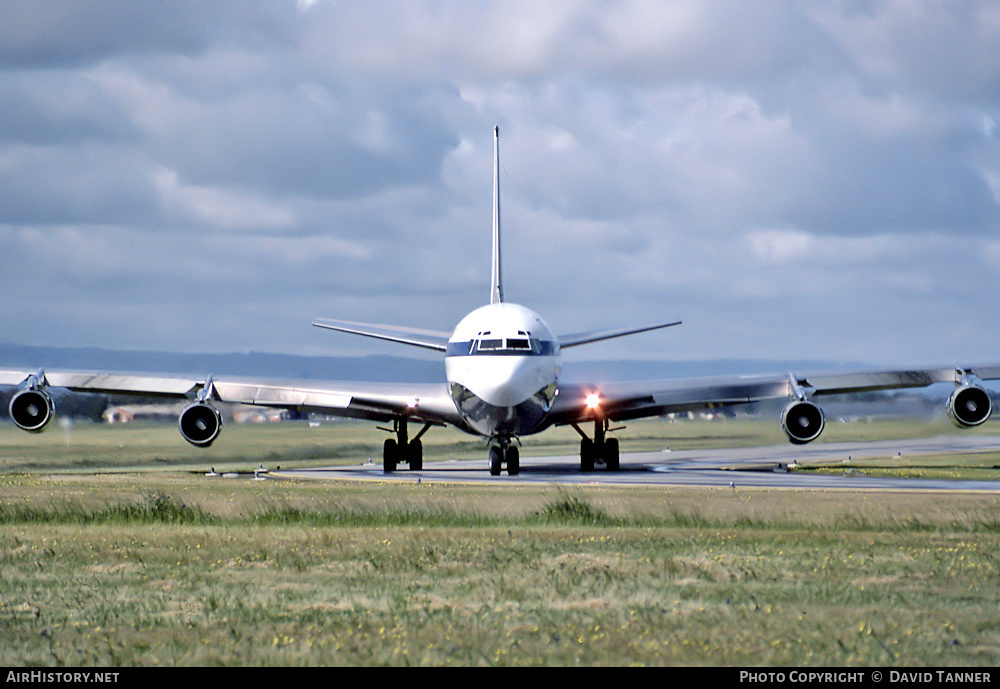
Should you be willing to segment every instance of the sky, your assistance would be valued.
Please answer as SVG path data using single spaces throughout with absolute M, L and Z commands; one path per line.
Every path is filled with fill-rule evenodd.
M 557 333 L 681 318 L 683 326 L 570 350 L 576 359 L 804 359 L 877 365 L 939 365 L 1000 360 L 1000 6 L 993 1 L 655 2 L 506 0 L 502 2 L 295 0 L 261 2 L 4 0 L 0 16 L 0 341 L 31 345 L 224 353 L 254 351 L 313 355 L 418 354 L 420 350 L 312 328 L 316 316 L 447 330 L 489 298 L 493 126 L 500 126 L 505 296 L 538 312 Z

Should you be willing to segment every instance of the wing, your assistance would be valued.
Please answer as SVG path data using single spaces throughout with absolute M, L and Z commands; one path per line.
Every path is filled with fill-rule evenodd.
M 976 380 L 1000 380 L 1000 363 L 960 367 L 940 367 L 921 369 L 871 369 L 852 371 L 830 371 L 804 374 L 729 376 L 638 382 L 617 382 L 562 385 L 550 416 L 553 425 L 568 424 L 591 420 L 600 415 L 615 421 L 691 411 L 707 410 L 767 400 L 804 398 L 833 394 L 925 387 L 935 383 L 953 383 L 957 386 L 976 387 Z
M 348 382 L 290 381 L 207 376 L 203 378 L 142 373 L 0 370 L 0 385 L 17 386 L 44 394 L 45 388 L 51 386 L 81 392 L 104 393 L 121 393 L 192 399 L 207 405 L 213 401 L 272 407 L 379 421 L 388 421 L 402 416 L 425 423 L 465 427 L 444 384 L 401 384 Z M 40 430 L 47 418 L 36 428 L 28 426 L 27 430 Z
M 437 331 L 380 324 L 372 324 L 330 319 L 315 319 L 312 324 L 317 327 L 420 347 L 443 352 L 447 349 L 449 334 Z
M 558 425 L 582 422 L 602 416 L 617 421 L 743 404 L 761 400 L 786 398 L 789 393 L 789 382 L 786 376 L 722 376 L 716 377 L 637 382 L 613 382 L 597 384 L 573 384 L 561 385 L 549 417 L 553 424 Z
M 649 331 L 679 325 L 682 321 L 676 321 L 662 322 L 638 326 L 604 330 L 582 332 L 557 336 L 560 348 L 564 349 L 580 345 Z

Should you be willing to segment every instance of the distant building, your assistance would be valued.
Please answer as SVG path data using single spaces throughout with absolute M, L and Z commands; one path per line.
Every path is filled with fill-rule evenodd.
M 127 423 L 135 421 L 175 421 L 187 403 L 178 403 L 176 404 L 136 404 L 109 406 L 102 415 L 103 419 L 108 423 Z
M 186 400 L 178 403 L 142 404 L 129 404 L 109 406 L 101 416 L 108 423 L 127 423 L 135 421 L 159 421 L 176 422 L 180 414 L 191 402 Z M 226 420 L 238 423 L 274 423 L 290 419 L 291 415 L 287 410 L 256 407 L 245 405 L 219 405 L 219 409 Z

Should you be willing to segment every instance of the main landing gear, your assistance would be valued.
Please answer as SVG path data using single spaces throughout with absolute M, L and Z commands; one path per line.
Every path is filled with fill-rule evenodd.
M 519 460 L 519 449 L 510 443 L 511 438 L 498 438 L 491 442 L 489 453 L 489 466 L 490 474 L 494 476 L 500 475 L 504 464 L 506 464 L 508 474 L 512 476 L 519 474 L 520 469 Z
M 595 422 L 594 439 L 589 438 L 577 424 L 572 424 L 573 428 L 581 435 L 580 466 L 582 472 L 593 472 L 596 465 L 604 465 L 608 471 L 618 471 L 620 467 L 620 456 L 619 443 L 616 438 L 608 438 L 609 424 L 608 420 L 604 418 L 597 418 Z
M 395 471 L 399 463 L 407 463 L 410 470 L 421 470 L 423 458 L 421 436 L 433 425 L 427 422 L 412 440 L 408 440 L 407 417 L 400 417 L 394 420 L 392 429 L 379 428 L 395 434 L 397 438 L 390 438 L 385 440 L 383 448 L 383 465 L 385 473 L 391 473 Z

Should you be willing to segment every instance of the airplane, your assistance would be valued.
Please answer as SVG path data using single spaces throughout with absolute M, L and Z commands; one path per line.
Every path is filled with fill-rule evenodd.
M 561 381 L 561 351 L 580 345 L 677 326 L 680 320 L 660 321 L 640 326 L 555 335 L 542 318 L 529 308 L 505 301 L 501 255 L 499 126 L 494 129 L 493 212 L 490 301 L 462 318 L 451 333 L 397 326 L 325 319 L 313 320 L 316 327 L 434 350 L 444 354 L 446 381 L 434 384 L 405 384 L 264 380 L 111 372 L 0 370 L 0 385 L 20 387 L 8 406 L 13 424 L 28 432 L 41 432 L 56 413 L 49 386 L 84 392 L 143 394 L 191 399 L 177 420 L 181 436 L 195 447 L 209 447 L 220 434 L 223 418 L 213 402 L 238 403 L 363 419 L 392 425 L 383 446 L 383 471 L 392 474 L 401 463 L 418 472 L 423 467 L 422 436 L 433 427 L 450 426 L 487 439 L 489 474 L 520 473 L 519 439 L 554 426 L 571 426 L 581 436 L 579 462 L 581 472 L 620 470 L 620 447 L 612 424 L 638 418 L 743 405 L 764 400 L 789 400 L 780 416 L 780 425 L 791 443 L 804 445 L 819 437 L 825 426 L 825 414 L 813 398 L 831 394 L 923 387 L 936 383 L 955 384 L 946 404 L 949 415 L 960 428 L 980 426 L 991 415 L 991 400 L 981 381 L 1000 379 L 1000 364 L 946 366 L 924 369 L 885 369 L 802 374 L 738 375 L 636 382 L 570 383 Z M 410 425 L 421 425 L 411 439 Z

